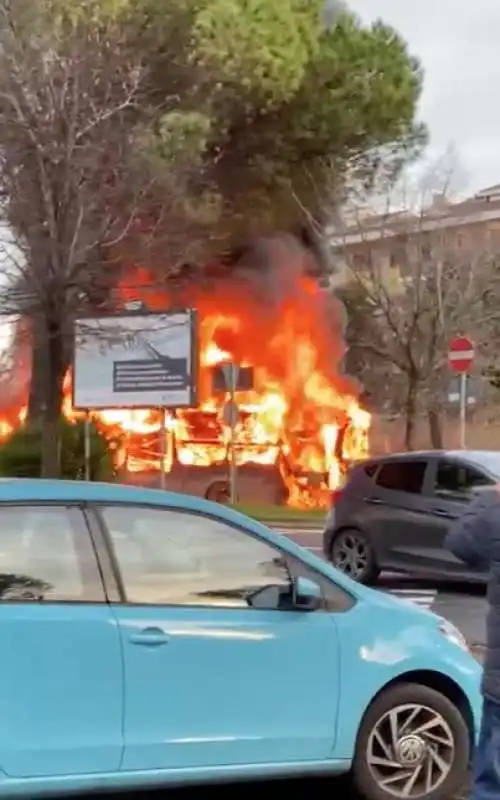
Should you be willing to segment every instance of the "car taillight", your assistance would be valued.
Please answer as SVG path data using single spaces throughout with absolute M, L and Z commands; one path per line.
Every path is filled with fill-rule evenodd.
M 341 498 L 342 494 L 343 494 L 343 490 L 339 488 L 331 492 L 331 506 L 335 506 Z

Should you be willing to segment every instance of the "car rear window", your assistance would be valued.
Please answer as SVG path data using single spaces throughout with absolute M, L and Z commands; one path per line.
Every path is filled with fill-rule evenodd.
M 382 465 L 377 475 L 376 484 L 383 488 L 414 494 L 420 494 L 422 490 L 425 474 L 427 462 L 423 460 L 406 460 L 404 461 L 394 461 L 388 462 Z
M 470 451 L 466 453 L 467 459 L 477 465 L 486 469 L 496 477 L 500 478 L 500 453 L 489 451 Z

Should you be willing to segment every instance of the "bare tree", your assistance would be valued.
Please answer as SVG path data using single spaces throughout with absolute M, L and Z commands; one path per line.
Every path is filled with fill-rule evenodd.
M 387 380 L 382 384 L 387 395 L 386 406 L 403 413 L 405 421 L 404 445 L 408 449 L 414 448 L 416 415 L 424 411 L 428 416 L 432 446 L 442 447 L 441 420 L 449 378 L 447 363 L 448 344 L 453 336 L 466 332 L 479 344 L 480 367 L 492 358 L 487 349 L 499 314 L 490 302 L 499 287 L 498 258 L 484 229 L 475 230 L 472 236 L 464 235 L 464 228 L 457 219 L 453 220 L 453 206 L 442 192 L 433 195 L 431 203 L 424 196 L 419 205 L 413 202 L 393 208 L 388 200 L 385 212 L 372 214 L 358 210 L 355 224 L 351 213 L 350 224 L 339 232 L 334 242 L 337 252 L 342 254 L 347 277 L 362 299 L 365 316 L 370 315 L 354 336 L 357 354 L 365 354 L 367 368 L 377 375 L 385 368 Z
M 178 157 L 182 140 L 179 120 L 174 113 L 165 115 L 159 137 L 150 133 L 155 114 L 146 100 L 144 86 L 147 76 L 140 56 L 128 45 L 126 26 L 116 25 L 111 17 L 96 17 L 89 5 L 65 9 L 64 4 L 0 0 L 0 186 L 6 229 L 2 238 L 3 314 L 20 313 L 30 318 L 33 347 L 31 393 L 28 413 L 44 425 L 43 475 L 58 475 L 57 425 L 61 409 L 63 380 L 71 358 L 72 326 L 75 314 L 103 304 L 115 284 L 125 257 L 139 257 L 137 248 L 155 245 L 168 226 L 170 263 L 173 267 L 188 238 L 183 227 L 182 248 L 174 235 L 186 221 L 182 189 L 195 162 Z

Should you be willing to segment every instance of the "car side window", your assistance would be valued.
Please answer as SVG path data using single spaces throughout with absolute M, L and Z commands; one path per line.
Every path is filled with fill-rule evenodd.
M 427 464 L 426 460 L 406 460 L 404 461 L 390 461 L 382 465 L 376 477 L 376 485 L 382 488 L 414 494 L 420 494 L 422 491 Z
M 96 558 L 82 510 L 75 507 L 26 505 L 0 507 L 0 602 L 105 602 L 105 597 Z
M 108 531 L 121 577 L 127 602 L 135 604 L 241 607 L 281 608 L 278 595 L 286 596 L 291 590 L 291 579 L 285 559 L 280 551 L 241 530 L 214 518 L 186 511 L 124 506 L 107 506 L 100 509 L 103 520 Z M 274 587 L 274 592 L 261 593 L 267 587 Z M 255 599 L 260 592 L 258 604 Z
M 493 485 L 494 481 L 479 470 L 473 467 L 453 461 L 443 459 L 438 462 L 435 479 L 434 487 L 434 491 L 437 496 L 447 499 L 467 500 L 471 497 L 474 489 L 478 487 Z

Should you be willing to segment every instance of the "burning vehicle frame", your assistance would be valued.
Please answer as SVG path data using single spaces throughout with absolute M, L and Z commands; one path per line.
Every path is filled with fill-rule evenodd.
M 219 502 L 229 502 L 229 470 L 234 446 L 236 464 L 240 469 L 248 466 L 275 467 L 279 478 L 275 498 L 276 503 L 305 507 L 327 507 L 331 491 L 337 488 L 350 464 L 349 451 L 344 451 L 344 442 L 352 432 L 348 422 L 338 429 L 331 456 L 337 468 L 334 472 L 309 470 L 293 463 L 290 448 L 284 439 L 261 441 L 253 441 L 247 437 L 242 438 L 241 432 L 252 417 L 252 411 L 241 410 L 241 422 L 237 425 L 236 435 L 232 442 L 228 427 L 223 423 L 220 410 L 183 409 L 178 411 L 172 410 L 167 415 L 164 435 L 166 439 L 164 446 L 159 439 L 163 432 L 159 422 L 150 422 L 159 429 L 153 434 L 146 434 L 133 442 L 130 437 L 123 444 L 121 464 L 126 473 L 150 471 L 156 475 L 162 468 L 162 458 L 165 459 L 164 468 L 167 474 L 171 473 L 176 467 L 207 470 L 206 487 L 203 492 L 205 498 Z M 314 439 L 304 431 L 295 436 L 305 444 Z M 178 430 L 185 432 L 180 439 Z
M 314 275 L 315 255 L 290 236 L 268 237 L 244 253 L 230 271 L 217 273 L 208 280 L 185 280 L 159 287 L 156 277 L 147 268 L 136 268 L 116 290 L 115 311 L 136 303 L 153 312 L 163 313 L 170 308 L 193 308 L 198 313 L 199 363 L 198 406 L 167 411 L 164 443 L 159 437 L 163 425 L 159 408 L 127 410 L 115 408 L 90 412 L 97 425 L 121 441 L 116 456 L 131 480 L 139 479 L 139 473 L 156 473 L 163 468 L 168 477 L 177 467 L 198 472 L 206 470 L 205 494 L 215 481 L 222 482 L 221 500 L 226 492 L 228 466 L 232 441 L 238 468 L 261 467 L 267 475 L 271 469 L 280 475 L 283 501 L 295 506 L 327 506 L 330 492 L 338 486 L 349 463 L 368 455 L 370 415 L 359 402 L 360 387 L 341 369 L 345 350 L 340 302 L 329 292 L 325 292 Z M 253 379 L 235 393 L 239 416 L 232 439 L 222 411 L 230 396 L 217 381 L 217 371 L 227 362 L 235 363 Z M 71 405 L 71 370 L 67 371 L 63 412 L 71 420 L 81 416 Z M 25 417 L 26 403 L 15 411 L 10 409 L 3 427 L 4 436 Z M 191 491 L 188 479 L 183 490 Z

